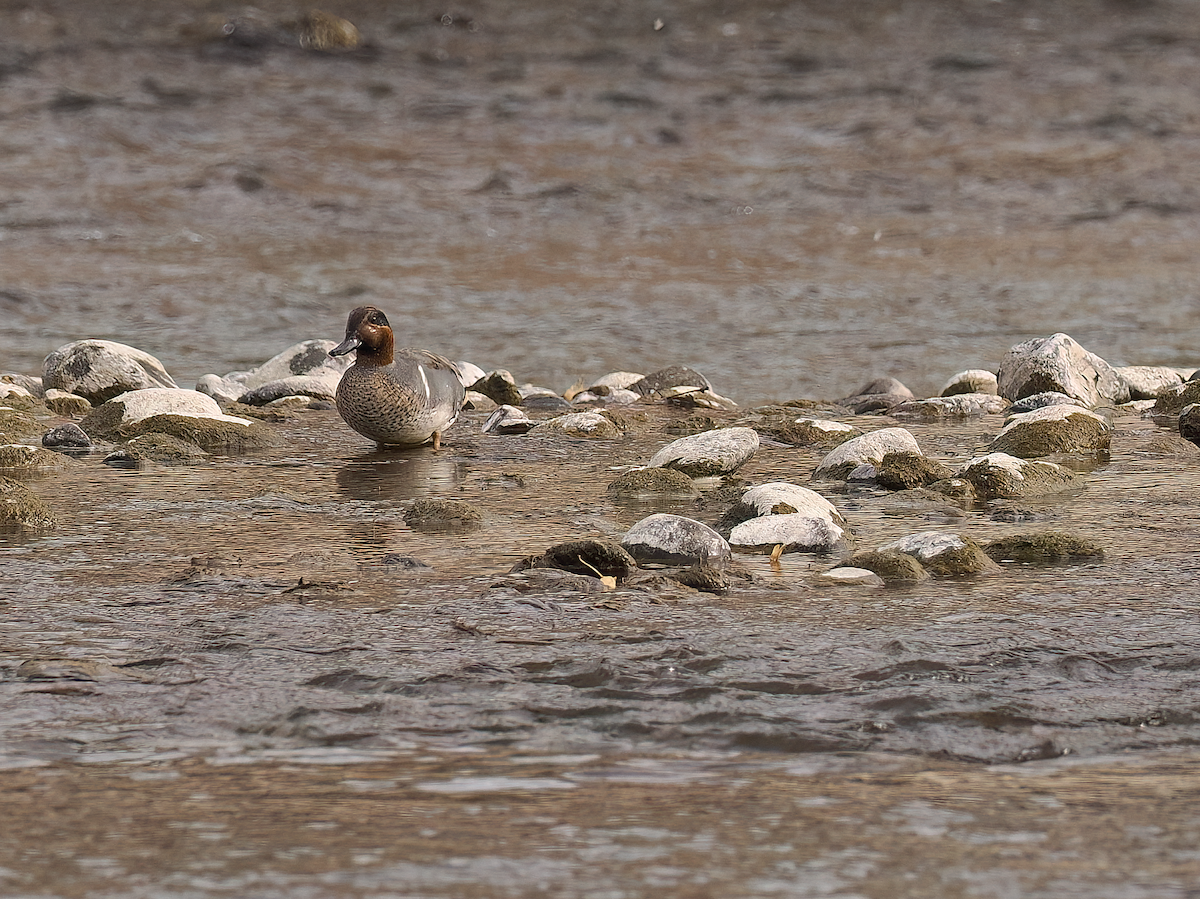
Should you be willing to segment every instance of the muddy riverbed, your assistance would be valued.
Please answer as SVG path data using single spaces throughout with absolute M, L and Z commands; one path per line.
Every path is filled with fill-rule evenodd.
M 30 484 L 60 518 L 52 533 L 0 542 L 0 894 L 19 896 L 929 896 L 1189 896 L 1195 893 L 1198 598 L 1196 451 L 1159 422 L 1117 411 L 1111 454 L 1068 460 L 1085 478 L 1083 491 L 1003 511 L 901 507 L 887 493 L 818 485 L 844 513 L 860 548 L 935 527 L 983 539 L 1038 529 L 1074 531 L 1104 546 L 1104 561 L 883 589 L 822 587 L 814 575 L 833 561 L 809 555 L 744 559 L 753 577 L 721 595 L 670 589 L 579 593 L 533 588 L 507 576 L 514 561 L 566 538 L 618 535 L 653 508 L 617 505 L 604 487 L 667 442 L 682 412 L 655 405 L 628 416 L 626 437 L 602 441 L 479 435 L 482 413 L 465 414 L 438 452 L 376 453 L 328 410 L 299 410 L 276 424 L 281 449 L 184 467 L 110 468 L 98 453 Z M 893 375 L 927 395 L 959 368 L 992 368 L 1014 342 L 1063 330 L 1112 363 L 1199 366 L 1196 167 L 1200 30 L 1191 3 L 608 4 L 338 5 L 365 38 L 359 50 L 320 54 L 288 44 L 298 7 L 136 3 L 0 3 L 0 369 L 36 375 L 47 352 L 83 336 L 116 339 L 156 354 L 180 383 L 252 366 L 304 337 L 338 337 L 351 305 L 379 304 L 410 342 L 560 390 L 610 370 L 692 364 L 742 408 L 719 419 L 747 424 L 767 401 L 845 396 L 875 375 Z M 927 454 L 952 465 L 978 454 L 1001 425 L 989 417 L 908 425 Z M 421 535 L 403 524 L 404 509 L 428 496 L 469 500 L 485 515 L 471 535 Z M 808 484 L 820 452 L 766 443 L 737 477 Z M 714 522 L 725 503 L 712 484 L 700 502 L 669 509 Z M 898 422 L 841 415 L 865 430 Z

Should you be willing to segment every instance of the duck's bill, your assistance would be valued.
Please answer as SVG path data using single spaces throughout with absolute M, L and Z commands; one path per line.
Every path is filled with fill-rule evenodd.
M 349 337 L 340 344 L 329 351 L 329 356 L 337 356 L 346 354 L 356 349 L 360 346 L 361 342 L 357 337 Z

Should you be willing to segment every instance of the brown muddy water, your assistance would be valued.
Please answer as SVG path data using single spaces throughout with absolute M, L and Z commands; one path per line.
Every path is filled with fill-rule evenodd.
M 1199 896 L 1200 558 L 1197 554 L 1200 453 L 1157 422 L 1118 412 L 1111 455 L 1071 461 L 1087 477 L 1084 491 L 1005 514 L 914 511 L 873 490 L 831 494 L 863 547 L 934 527 L 986 538 L 1033 529 L 1071 530 L 1104 544 L 1104 562 L 881 590 L 817 586 L 826 558 L 748 559 L 754 578 L 725 593 L 532 591 L 505 575 L 515 560 L 565 538 L 618 535 L 650 509 L 613 505 L 605 485 L 663 445 L 676 412 L 656 407 L 613 442 L 481 437 L 481 413 L 466 414 L 438 451 L 375 454 L 330 411 L 302 410 L 277 425 L 284 449 L 183 468 L 110 469 L 98 454 L 31 484 L 61 519 L 49 536 L 0 542 L 0 894 L 7 897 L 726 896 Z M 1199 366 L 1197 273 L 1200 26 L 1194 3 L 963 3 L 337 4 L 366 38 L 359 51 L 322 54 L 287 45 L 291 4 L 3 2 L 0 13 L 0 369 L 36 374 L 47 352 L 79 337 L 113 338 L 156 354 L 180 382 L 252 366 L 304 337 L 338 337 L 351 305 L 380 304 L 409 342 L 558 389 L 612 370 L 692 364 L 748 411 L 768 401 L 846 395 L 874 375 L 891 374 L 925 395 L 962 367 L 993 368 L 1012 343 L 1062 330 L 1113 363 Z M 927 454 L 952 464 L 975 455 L 1001 426 L 997 416 L 956 423 L 909 424 Z M 470 535 L 418 535 L 402 512 L 421 496 L 465 498 L 484 511 L 484 528 Z M 738 477 L 807 483 L 819 454 L 766 443 Z M 681 512 L 712 522 L 724 508 L 713 491 Z

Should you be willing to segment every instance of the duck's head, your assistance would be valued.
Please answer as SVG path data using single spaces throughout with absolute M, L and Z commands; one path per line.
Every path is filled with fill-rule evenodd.
M 350 313 L 346 328 L 344 341 L 328 352 L 330 356 L 343 355 L 357 349 L 357 359 L 359 363 L 387 365 L 392 361 L 394 345 L 393 331 L 384 313 L 375 306 L 362 306 L 355 309 Z

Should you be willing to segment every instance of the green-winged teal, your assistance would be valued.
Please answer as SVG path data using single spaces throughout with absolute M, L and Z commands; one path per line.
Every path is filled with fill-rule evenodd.
M 439 448 L 441 434 L 454 422 L 464 402 L 464 390 L 456 365 L 444 357 L 415 348 L 395 349 L 393 331 L 384 313 L 373 306 L 361 306 L 350 313 L 343 342 L 329 352 L 332 357 L 357 350 L 357 360 L 343 375 L 336 392 L 336 405 L 341 416 L 353 430 L 384 445 L 416 446 L 432 441 L 434 449 Z

